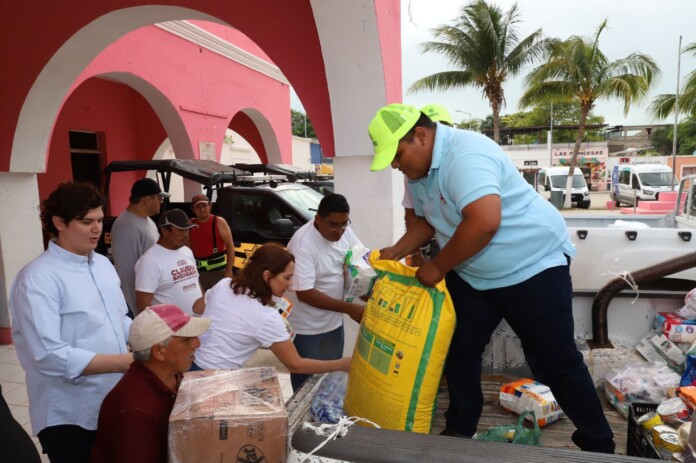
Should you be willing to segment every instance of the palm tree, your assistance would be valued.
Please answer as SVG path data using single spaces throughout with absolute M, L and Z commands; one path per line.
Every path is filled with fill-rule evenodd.
M 598 28 L 594 38 L 573 36 L 566 40 L 552 45 L 547 62 L 534 69 L 526 78 L 527 88 L 520 101 L 520 107 L 528 107 L 537 103 L 560 102 L 572 102 L 580 106 L 580 122 L 569 170 L 564 207 L 570 207 L 572 178 L 588 115 L 598 99 L 621 98 L 624 103 L 624 114 L 628 114 L 631 104 L 641 100 L 646 94 L 653 82 L 660 74 L 659 68 L 650 56 L 638 53 L 634 53 L 622 59 L 610 61 L 599 48 L 599 39 L 607 24 L 605 19 Z
M 683 92 L 679 97 L 679 112 L 691 116 L 696 116 L 696 69 L 686 76 Z M 675 94 L 661 94 L 654 98 L 649 109 L 654 116 L 659 119 L 663 119 L 674 113 L 676 101 Z M 691 53 L 696 57 L 696 42 L 685 46 L 682 53 Z
M 542 30 L 538 30 L 521 40 L 518 39 L 517 26 L 520 14 L 515 3 L 506 13 L 496 6 L 488 4 L 485 0 L 475 0 L 463 7 L 461 16 L 455 20 L 454 25 L 442 25 L 433 30 L 436 41 L 426 42 L 421 45 L 423 52 L 435 52 L 447 58 L 450 64 L 460 69 L 434 74 L 423 78 L 410 85 L 409 93 L 426 90 L 446 90 L 469 86 L 480 87 L 484 96 L 489 100 L 493 114 L 494 141 L 500 142 L 500 129 L 499 112 L 505 101 L 503 85 L 508 76 L 515 76 L 526 65 L 534 62 L 544 56 L 548 41 L 542 38 Z

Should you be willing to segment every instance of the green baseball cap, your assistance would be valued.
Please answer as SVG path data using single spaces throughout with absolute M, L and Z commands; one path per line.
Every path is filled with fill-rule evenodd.
M 420 111 L 427 115 L 430 119 L 436 122 L 443 122 L 449 124 L 453 126 L 454 124 L 453 119 L 445 107 L 439 104 L 430 104 L 421 108 Z
M 368 130 L 371 139 L 375 150 L 375 155 L 371 168 L 372 171 L 381 170 L 389 166 L 395 157 L 398 144 L 401 138 L 408 133 L 418 120 L 421 114 L 419 110 L 412 106 L 400 104 L 390 104 L 378 110 L 377 113 L 370 123 Z

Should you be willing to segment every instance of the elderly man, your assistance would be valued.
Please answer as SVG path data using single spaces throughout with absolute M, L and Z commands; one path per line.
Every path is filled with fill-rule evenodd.
M 131 312 L 135 317 L 139 311 L 136 303 L 135 288 L 135 275 L 134 268 L 137 261 L 158 239 L 157 227 L 150 217 L 159 214 L 162 200 L 170 196 L 169 193 L 162 192 L 161 188 L 154 180 L 147 178 L 141 178 L 132 185 L 128 206 L 117 218 L 111 227 L 111 250 L 115 267 L 121 281 L 121 288 Z
M 173 407 L 183 373 L 191 367 L 196 349 L 200 346 L 199 336 L 208 329 L 211 320 L 203 318 L 193 318 L 174 305 L 155 305 L 141 312 L 134 320 L 130 328 L 129 343 L 134 353 L 135 360 L 125 375 L 105 398 L 99 413 L 99 425 L 92 457 L 93 463 L 167 463 L 168 418 Z
M 433 286 L 444 278 L 453 301 L 458 321 L 451 344 L 446 371 L 450 395 L 445 434 L 466 437 L 475 434 L 483 403 L 480 380 L 482 353 L 498 323 L 504 318 L 519 337 L 534 375 L 550 387 L 561 407 L 577 428 L 571 439 L 583 450 L 614 453 L 613 434 L 604 415 L 589 372 L 575 343 L 569 263 L 575 252 L 562 216 L 530 187 L 504 152 L 489 138 L 473 132 L 454 129 L 434 122 L 425 114 L 412 106 L 392 104 L 379 110 L 368 128 L 376 151 L 371 170 L 379 170 L 390 166 L 408 177 L 417 216 L 403 237 L 394 246 L 381 250 L 382 259 L 399 259 L 434 236 L 442 248 L 437 257 L 421 266 L 415 275 L 424 286 Z
M 63 183 L 43 202 L 41 210 L 42 226 L 53 238 L 45 252 L 24 267 L 18 274 L 11 289 L 9 306 L 13 322 L 13 336 L 20 362 L 25 371 L 32 428 L 50 462 L 88 462 L 96 432 L 98 411 L 104 397 L 120 379 L 133 360 L 126 347 L 127 335 L 131 320 L 127 316 L 128 308 L 120 288 L 118 276 L 108 259 L 94 252 L 102 230 L 103 198 L 93 186 L 85 184 Z
M 199 226 L 191 230 L 189 238 L 191 249 L 196 259 L 201 285 L 204 291 L 213 287 L 217 282 L 226 277 L 232 278 L 235 252 L 232 231 L 226 220 L 222 217 L 211 214 L 211 206 L 209 198 L 203 194 L 197 194 L 192 199 L 192 210 L 196 216 L 190 222 Z
M 194 313 L 194 303 L 203 297 L 199 282 L 199 276 L 191 249 L 187 247 L 189 236 L 189 230 L 198 226 L 190 223 L 185 212 L 180 209 L 172 209 L 162 214 L 159 221 L 159 230 L 160 236 L 156 244 L 149 249 L 138 261 L 135 267 L 136 279 L 136 301 L 138 310 L 143 310 L 147 307 L 157 304 L 175 304 L 191 315 Z

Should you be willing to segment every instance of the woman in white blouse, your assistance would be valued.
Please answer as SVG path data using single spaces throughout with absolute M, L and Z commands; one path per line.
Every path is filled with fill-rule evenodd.
M 335 360 L 315 360 L 300 357 L 292 341 L 291 328 L 279 311 L 273 297 L 281 298 L 290 285 L 294 269 L 294 256 L 279 244 L 269 243 L 257 249 L 235 279 L 225 278 L 205 293 L 205 316 L 211 319 L 210 329 L 200 336 L 201 347 L 197 350 L 192 370 L 205 369 L 239 369 L 260 348 L 269 348 L 291 373 L 310 374 L 349 370 L 351 356 Z

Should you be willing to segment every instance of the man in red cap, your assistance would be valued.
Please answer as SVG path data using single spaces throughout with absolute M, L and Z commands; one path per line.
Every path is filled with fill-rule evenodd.
M 211 319 L 201 318 L 192 318 L 178 307 L 173 305 L 156 305 L 146 309 L 135 318 L 130 328 L 129 343 L 134 353 L 134 361 L 124 376 L 104 399 L 99 414 L 97 435 L 91 461 L 101 463 L 167 463 L 168 420 L 175 401 L 182 374 L 190 368 L 195 357 L 194 353 L 200 345 L 199 336 L 207 330 Z
M 189 238 L 190 246 L 196 260 L 201 287 L 204 291 L 212 287 L 223 278 L 232 277 L 232 271 L 234 263 L 234 248 L 232 230 L 224 218 L 211 214 L 211 206 L 209 198 L 203 194 L 198 194 L 193 197 L 191 201 L 193 213 L 197 216 L 190 221 L 199 227 L 191 230 Z

